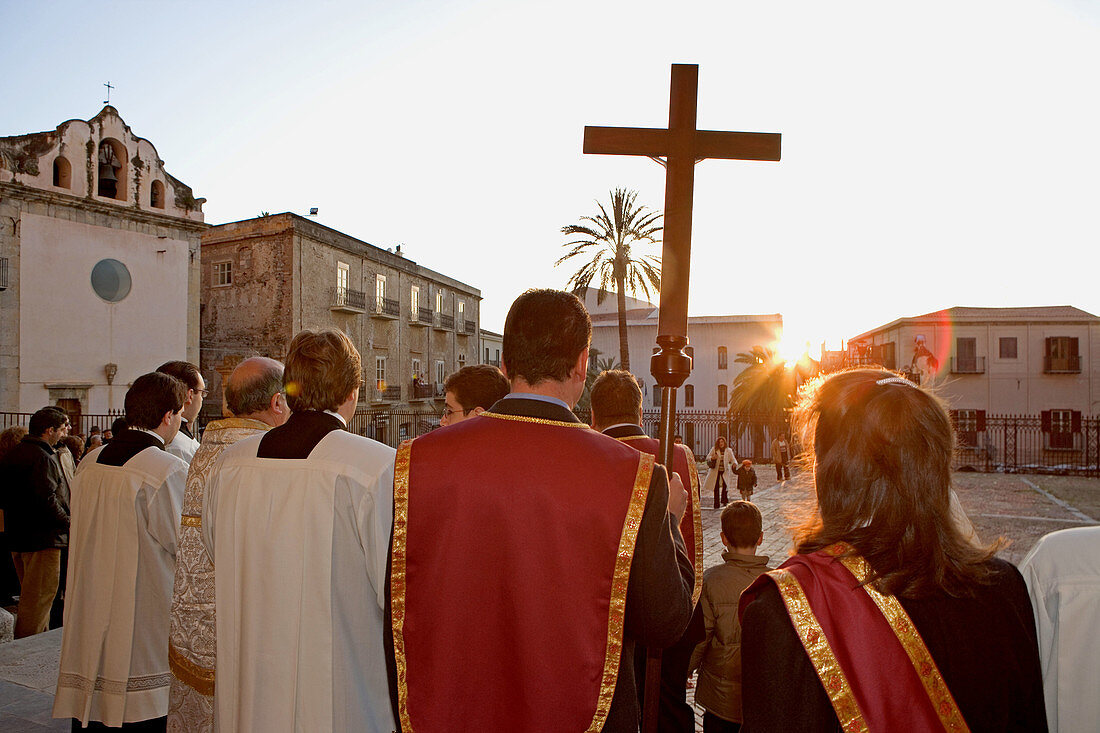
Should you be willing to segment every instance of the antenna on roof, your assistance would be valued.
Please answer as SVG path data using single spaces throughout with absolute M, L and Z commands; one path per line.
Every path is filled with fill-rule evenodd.
M 110 91 L 114 88 L 109 81 L 103 85 L 107 88 L 107 99 L 102 103 L 108 106 L 109 102 Z

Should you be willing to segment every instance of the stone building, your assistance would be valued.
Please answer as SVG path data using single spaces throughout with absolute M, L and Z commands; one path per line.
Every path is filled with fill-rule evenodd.
M 483 328 L 480 331 L 480 363 L 494 366 L 501 368 L 501 354 L 503 339 L 503 335 Z
M 0 411 L 31 412 L 49 403 L 63 406 L 73 417 L 122 409 L 125 391 L 134 378 L 171 359 L 199 360 L 199 245 L 203 224 L 202 199 L 195 199 L 190 188 L 167 173 L 154 145 L 133 133 L 112 106 L 105 106 L 93 119 L 63 121 L 55 130 L 0 138 Z
M 293 335 L 302 329 L 339 328 L 348 334 L 362 355 L 364 384 L 360 394 L 361 407 L 436 413 L 442 406 L 444 379 L 463 365 L 479 363 L 480 290 L 422 266 L 395 251 L 380 248 L 290 212 L 209 227 L 202 235 L 202 371 L 210 377 L 211 405 L 220 405 L 221 381 L 241 359 L 257 354 L 283 359 Z

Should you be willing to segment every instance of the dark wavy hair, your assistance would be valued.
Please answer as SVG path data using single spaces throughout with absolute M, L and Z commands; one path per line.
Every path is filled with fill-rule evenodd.
M 976 585 L 990 582 L 995 571 L 989 563 L 999 544 L 980 548 L 969 542 L 952 521 L 949 494 L 955 435 L 947 412 L 940 398 L 891 372 L 875 369 L 853 369 L 828 375 L 806 385 L 794 414 L 794 424 L 810 460 L 818 505 L 794 534 L 797 553 L 812 553 L 841 540 L 850 544 L 867 560 L 874 574 L 868 579 L 883 593 L 915 598 L 941 591 L 953 596 L 971 596 Z
M 503 332 L 502 359 L 509 378 L 522 377 L 530 386 L 546 381 L 566 381 L 580 354 L 590 345 L 592 329 L 590 318 L 582 302 L 574 294 L 550 289 L 533 289 L 523 293 L 514 301 L 507 315 Z

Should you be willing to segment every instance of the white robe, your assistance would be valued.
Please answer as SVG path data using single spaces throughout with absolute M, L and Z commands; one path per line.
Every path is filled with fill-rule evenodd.
M 190 464 L 194 456 L 200 445 L 199 441 L 186 435 L 181 431 L 176 433 L 173 439 L 166 447 L 167 452 L 180 458 Z
M 95 463 L 103 447 L 91 452 L 77 467 L 72 488 L 69 559 L 59 680 L 53 708 L 53 717 L 100 721 L 110 726 L 162 717 L 167 713 L 170 676 L 167 647 L 175 552 L 188 464 L 156 447 L 145 448 L 120 467 Z
M 1053 733 L 1075 733 L 1079 731 L 1096 731 L 1100 723 L 1100 636 L 1097 632 L 1100 627 L 1100 527 L 1079 527 L 1054 532 L 1041 538 L 1018 566 L 1027 584 L 1035 614 L 1049 730 Z
M 388 733 L 396 728 L 390 703 L 383 640 L 389 625 L 384 611 L 386 568 L 393 515 L 394 449 L 339 429 L 324 436 L 306 459 L 256 458 L 261 436 L 244 440 L 224 450 L 207 483 L 202 520 L 203 541 L 215 565 L 217 684 L 215 690 L 215 727 L 222 731 L 369 731 Z

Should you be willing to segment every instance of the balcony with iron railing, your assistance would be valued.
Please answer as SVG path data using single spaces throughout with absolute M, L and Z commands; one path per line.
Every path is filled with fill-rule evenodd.
M 435 383 L 434 388 L 434 399 L 441 400 L 445 399 L 446 394 L 445 385 L 444 383 Z
M 471 320 L 467 320 L 460 322 L 458 332 L 463 335 L 472 335 L 476 333 L 476 323 Z
M 502 362 L 498 359 L 488 359 L 485 364 L 499 368 L 500 368 Z
M 400 311 L 399 301 L 397 299 L 387 298 L 383 296 L 375 296 L 371 313 L 371 317 L 387 319 L 394 319 L 399 317 Z
M 372 391 L 371 402 L 396 402 L 401 400 L 401 385 L 384 386 L 380 385 L 375 385 Z
M 426 327 L 432 325 L 433 317 L 433 312 L 431 308 L 421 307 L 410 309 L 410 325 L 415 326 Z
M 435 391 L 435 385 L 423 381 L 419 379 L 413 379 L 411 383 L 411 399 L 416 400 L 430 399 L 434 397 Z
M 1078 355 L 1074 355 L 1062 357 L 1056 357 L 1048 354 L 1044 356 L 1044 373 L 1052 374 L 1065 373 L 1081 373 L 1081 357 Z
M 435 328 L 439 330 L 448 330 L 446 331 L 454 330 L 455 322 L 454 316 L 440 313 L 436 313 L 436 319 Z
M 331 292 L 332 296 L 330 310 L 337 311 L 360 314 L 366 312 L 366 295 L 364 292 L 343 287 L 334 287 Z
M 985 357 L 960 357 L 956 356 L 951 358 L 951 373 L 958 374 L 982 374 L 986 372 Z

